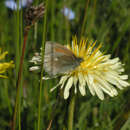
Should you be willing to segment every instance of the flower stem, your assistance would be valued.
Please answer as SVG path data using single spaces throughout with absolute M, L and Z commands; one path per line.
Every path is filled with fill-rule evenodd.
M 75 95 L 73 94 L 70 101 L 69 107 L 68 110 L 69 108 L 68 113 L 68 130 L 73 130 L 73 126 L 74 114 L 75 100 Z
M 17 92 L 16 95 L 15 107 L 14 112 L 12 126 L 12 130 L 15 130 L 16 123 L 16 119 L 18 104 L 20 92 L 20 87 L 21 85 L 20 84 L 22 75 L 23 65 L 24 56 L 25 52 L 26 44 L 28 33 L 29 30 L 25 30 L 24 41 L 22 51 L 22 55 L 21 55 L 19 68 L 18 77 L 16 85 Z
M 48 0 L 46 0 L 45 4 L 46 2 L 46 14 L 45 12 L 43 23 L 44 21 L 43 28 L 43 34 L 42 47 L 42 64 L 41 75 L 40 79 L 41 77 L 40 82 L 40 92 L 38 102 L 38 126 L 37 130 L 41 130 L 40 126 L 41 120 L 41 104 L 42 90 L 42 83 L 43 85 L 42 81 L 44 80 L 42 80 L 44 68 L 43 69 L 44 56 L 45 44 L 46 38 L 46 34 L 47 30 L 46 32 L 46 27 L 47 23 L 46 25 L 47 21 L 47 12 Z
M 89 0 L 87 0 L 86 2 L 85 9 L 84 13 L 85 11 L 84 16 L 84 17 L 81 29 L 81 32 L 80 37 L 81 35 L 81 38 L 84 33 L 85 26 L 87 18 L 87 13 L 89 2 Z

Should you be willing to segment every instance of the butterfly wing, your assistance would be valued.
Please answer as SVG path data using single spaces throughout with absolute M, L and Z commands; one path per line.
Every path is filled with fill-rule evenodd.
M 51 42 L 46 42 L 45 50 L 44 65 L 45 70 L 49 75 L 53 76 L 57 74 L 64 73 L 74 69 L 77 65 L 76 63 L 77 63 L 76 57 L 70 50 L 63 46 L 59 44 Z

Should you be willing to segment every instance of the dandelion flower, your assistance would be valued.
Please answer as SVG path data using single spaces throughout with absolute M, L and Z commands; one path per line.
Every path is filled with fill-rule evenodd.
M 14 66 L 13 61 L 9 61 L 11 62 L 0 62 L 0 76 L 2 78 L 8 78 L 6 76 L 2 75 L 1 74 L 5 73 L 7 70 L 7 69 L 15 67 Z M 1 48 L 0 51 L 0 61 L 3 60 L 8 53 L 7 51 L 2 53 Z
M 76 38 L 77 37 L 74 37 L 72 43 L 72 45 L 67 45 L 67 48 L 71 50 L 77 57 L 81 57 L 83 60 L 78 67 L 71 71 L 63 74 L 60 79 L 59 83 L 54 87 L 50 90 L 52 91 L 56 88 L 60 86 L 61 89 L 64 89 L 64 99 L 66 99 L 69 97 L 69 93 L 71 88 L 74 87 L 74 89 L 75 95 L 79 90 L 82 96 L 84 96 L 86 95 L 86 89 L 87 85 L 90 91 L 90 92 L 93 96 L 96 95 L 102 100 L 104 99 L 104 93 L 105 93 L 112 97 L 116 96 L 118 93 L 116 89 L 116 87 L 120 89 L 122 89 L 130 85 L 126 80 L 128 79 L 128 75 L 122 75 L 122 72 L 124 72 L 123 64 L 120 62 L 119 58 L 110 59 L 111 55 L 105 55 L 100 51 L 101 45 L 101 43 L 97 48 L 96 46 L 96 42 L 89 42 L 85 39 L 81 39 L 79 45 Z M 36 56 L 32 58 L 34 59 L 30 60 L 36 64 L 38 64 L 40 61 L 41 63 L 41 56 L 39 55 Z M 37 66 L 33 67 L 30 69 L 34 70 L 41 69 Z
M 78 39 L 74 38 L 72 44 L 72 46 L 68 45 L 67 48 L 71 50 L 77 57 L 79 57 L 83 58 L 83 62 L 74 70 L 73 71 L 63 75 L 60 80 L 57 86 L 61 86 L 61 89 L 64 88 L 64 97 L 66 100 L 69 96 L 69 92 L 72 86 L 75 90 L 75 93 L 77 93 L 77 88 L 78 88 L 82 96 L 86 95 L 86 87 L 87 85 L 90 91 L 93 96 L 96 95 L 102 100 L 104 99 L 104 94 L 103 92 L 107 93 L 108 95 L 112 97 L 117 95 L 118 93 L 115 87 L 122 89 L 125 87 L 129 86 L 129 83 L 125 80 L 129 79 L 127 75 L 121 75 L 122 72 L 124 72 L 123 64 L 119 61 L 119 58 L 110 59 L 110 55 L 103 55 L 103 53 L 99 50 L 101 47 L 101 43 L 96 49 L 95 44 L 96 46 L 96 42 L 89 42 L 88 44 L 88 41 L 84 39 L 81 39 L 79 44 L 78 46 L 77 40 Z

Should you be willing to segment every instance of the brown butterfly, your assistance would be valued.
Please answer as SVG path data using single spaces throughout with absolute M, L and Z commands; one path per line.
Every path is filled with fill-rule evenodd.
M 62 45 L 60 45 L 60 44 L 49 41 L 47 41 L 45 47 L 44 64 L 44 68 L 47 73 L 51 76 L 55 76 L 55 75 L 64 73 L 69 72 L 73 70 L 80 65 L 80 64 L 83 60 L 82 58 L 78 57 L 75 56 L 73 52 Z

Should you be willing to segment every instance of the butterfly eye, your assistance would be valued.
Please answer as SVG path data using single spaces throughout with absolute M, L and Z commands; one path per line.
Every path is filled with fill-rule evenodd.
M 79 56 L 78 61 L 81 63 L 83 60 L 83 58 L 80 58 Z

